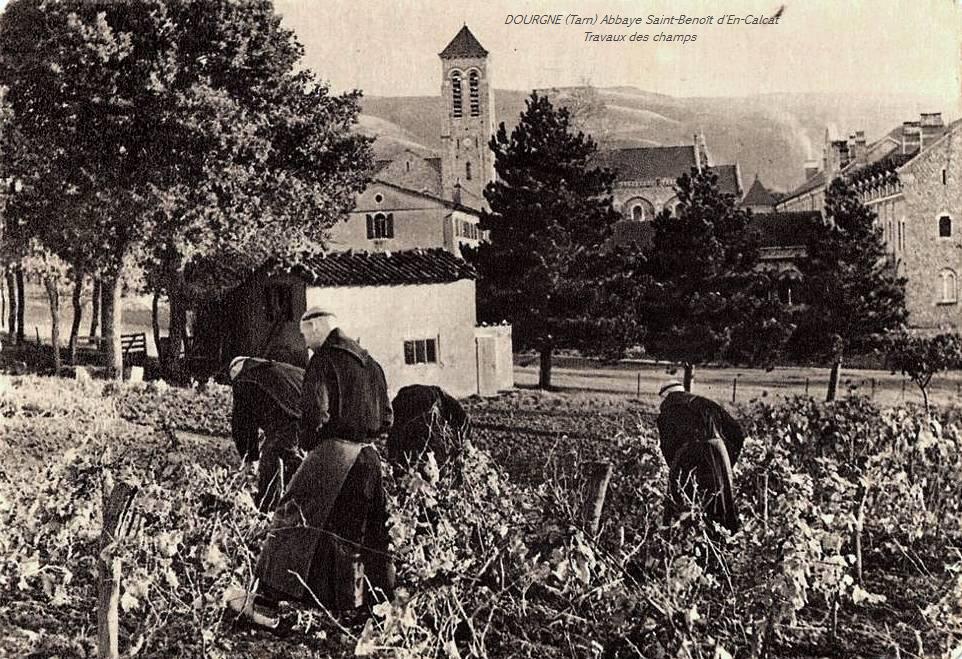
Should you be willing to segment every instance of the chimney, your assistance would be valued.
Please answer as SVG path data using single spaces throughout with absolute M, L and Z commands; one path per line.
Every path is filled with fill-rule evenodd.
M 848 147 L 850 160 L 854 161 L 859 164 L 865 164 L 867 161 L 867 145 L 864 131 L 859 130 L 850 136 Z
M 902 154 L 910 154 L 914 153 L 920 149 L 921 145 L 922 130 L 920 121 L 905 121 L 902 127 Z
M 936 140 L 941 134 L 944 127 L 944 123 L 940 112 L 934 113 L 922 113 L 920 116 L 920 149 Z
M 826 147 L 825 158 L 825 165 L 826 181 L 830 183 L 839 173 L 850 161 L 848 143 L 846 140 L 830 140 Z
M 805 179 L 807 180 L 811 178 L 817 174 L 820 170 L 819 164 L 818 160 L 814 159 L 806 160 L 804 167 L 805 175 Z
M 707 150 L 706 142 L 703 132 L 700 132 L 695 134 L 693 138 L 695 151 L 695 158 L 696 166 L 699 170 L 705 167 L 711 167 L 711 160 Z

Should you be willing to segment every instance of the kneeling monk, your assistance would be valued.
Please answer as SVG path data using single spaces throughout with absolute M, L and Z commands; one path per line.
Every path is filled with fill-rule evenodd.
M 278 508 L 255 570 L 259 600 L 266 604 L 286 600 L 319 605 L 336 610 L 354 609 L 374 599 L 393 597 L 394 569 L 388 549 L 387 512 L 378 453 L 370 441 L 391 427 L 392 415 L 383 369 L 366 351 L 339 330 L 334 315 L 319 309 L 309 309 L 302 317 L 301 330 L 313 354 L 305 372 L 298 437 L 301 447 L 309 453 L 293 478 Z M 233 608 L 255 620 L 251 597 L 236 593 L 227 597 Z
M 702 507 L 708 517 L 734 532 L 738 529 L 739 523 L 733 494 L 732 467 L 736 462 L 744 441 L 744 434 L 738 422 L 716 402 L 684 391 L 683 384 L 671 380 L 658 391 L 663 399 L 657 421 L 662 453 L 669 467 L 669 492 L 666 504 L 666 520 L 675 515 L 693 500 Z
M 470 438 L 470 419 L 458 401 L 438 386 L 417 384 L 403 387 L 395 397 L 392 403 L 394 422 L 387 439 L 388 460 L 400 471 L 412 464 L 418 464 L 428 452 L 433 453 L 438 465 L 442 471 L 449 470 L 455 475 L 455 481 L 459 480 L 464 443 Z
M 233 393 L 232 434 L 238 452 L 244 461 L 250 463 L 259 461 L 256 503 L 263 512 L 273 510 L 301 460 L 296 456 L 297 440 L 297 427 L 300 410 L 304 369 L 287 364 L 258 358 L 241 356 L 232 360 L 229 369 Z M 258 429 L 264 430 L 265 439 L 261 445 L 258 440 Z

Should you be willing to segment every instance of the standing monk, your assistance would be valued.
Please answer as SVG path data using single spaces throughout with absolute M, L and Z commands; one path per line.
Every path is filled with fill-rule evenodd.
M 289 600 L 339 610 L 353 609 L 371 600 L 371 595 L 390 598 L 393 594 L 394 568 L 388 550 L 387 516 L 379 455 L 370 441 L 391 427 L 392 415 L 383 369 L 363 348 L 340 332 L 334 314 L 312 307 L 302 316 L 301 331 L 313 353 L 305 373 L 298 436 L 301 448 L 310 452 L 294 476 L 274 516 L 272 526 L 255 569 L 261 604 Z M 233 607 L 252 618 L 252 598 L 241 600 L 235 595 L 227 597 Z
M 300 410 L 304 369 L 278 362 L 258 358 L 241 356 L 232 360 L 229 369 L 233 393 L 232 435 L 239 454 L 245 463 L 259 462 L 256 503 L 263 512 L 273 510 L 283 493 L 285 487 L 300 464 L 297 454 L 297 426 Z M 258 429 L 264 430 L 265 439 L 262 445 L 258 440 Z
M 660 438 L 660 447 L 669 469 L 669 491 L 666 506 L 666 519 L 673 517 L 692 500 L 700 505 L 708 517 L 734 532 L 738 529 L 739 523 L 733 493 L 732 467 L 737 460 L 744 441 L 744 434 L 738 422 L 718 404 L 706 398 L 685 392 L 683 384 L 673 379 L 660 388 L 659 395 L 663 398 L 657 422 Z

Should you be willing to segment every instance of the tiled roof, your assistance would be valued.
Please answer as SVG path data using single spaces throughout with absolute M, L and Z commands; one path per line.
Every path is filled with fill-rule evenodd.
M 914 158 L 915 154 L 902 154 L 897 152 L 893 152 L 878 160 L 854 170 L 845 178 L 852 183 L 856 183 L 870 178 L 878 174 L 893 172 L 899 167 Z
M 640 147 L 615 149 L 599 152 L 597 159 L 599 165 L 612 169 L 616 174 L 616 182 L 626 181 L 649 180 L 661 178 L 674 180 L 687 173 L 696 165 L 695 146 Z
M 753 214 L 749 226 L 749 230 L 755 232 L 760 247 L 793 247 L 806 245 L 813 229 L 822 221 L 819 211 L 800 211 L 795 212 L 761 213 Z
M 901 143 L 904 126 L 898 126 L 868 147 L 868 162 L 860 165 L 855 162 L 849 163 L 840 173 L 849 180 L 860 180 L 869 169 L 873 173 L 879 171 L 876 167 L 886 170 L 893 164 L 897 168 L 905 165 L 921 153 L 918 149 L 906 154 L 900 153 L 899 147 L 894 145 Z M 780 202 L 799 196 L 826 184 L 824 170 L 820 172 L 783 197 Z M 946 135 L 962 125 L 962 119 L 958 119 L 946 125 L 939 128 L 938 132 L 928 136 L 922 152 Z
M 473 58 L 487 57 L 488 51 L 484 49 L 465 24 L 458 33 L 439 55 L 442 59 Z
M 786 195 L 780 200 L 780 203 L 785 201 L 802 195 L 825 185 L 826 179 L 824 170 L 822 170 L 809 178 L 797 188 Z
M 614 170 L 616 182 L 665 180 L 674 185 L 675 180 L 691 171 L 696 166 L 695 147 L 691 145 L 681 146 L 635 147 L 615 149 L 599 152 L 595 159 L 595 164 Z M 719 187 L 723 193 L 740 195 L 737 165 L 717 165 L 709 167 L 711 171 L 717 175 Z
M 738 197 L 742 192 L 739 179 L 738 164 L 732 164 L 730 165 L 715 165 L 708 168 L 718 177 L 717 182 L 718 188 L 720 192 Z
M 448 208 L 480 216 L 481 210 L 468 206 L 463 203 L 456 203 L 425 191 L 415 189 L 384 179 L 377 178 L 373 181 L 406 193 L 415 195 L 438 203 Z
M 309 286 L 326 287 L 369 286 L 388 286 L 449 283 L 465 279 L 476 279 L 476 272 L 468 263 L 442 248 L 373 253 L 347 251 L 306 258 L 298 264 L 286 269 L 303 277 Z
M 773 206 L 777 200 L 772 194 L 764 185 L 756 175 L 755 181 L 741 202 L 743 206 Z

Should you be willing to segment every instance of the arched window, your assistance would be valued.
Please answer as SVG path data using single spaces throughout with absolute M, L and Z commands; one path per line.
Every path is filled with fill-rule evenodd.
M 472 172 L 471 163 L 466 161 L 465 166 L 465 174 L 466 180 L 471 180 L 472 178 Z
M 453 116 L 459 118 L 463 116 L 462 80 L 462 76 L 460 71 L 455 70 L 450 73 L 451 78 L 452 98 L 452 108 Z
M 941 298 L 940 302 L 944 304 L 953 304 L 957 302 L 957 277 L 955 272 L 950 269 L 943 269 L 940 274 L 941 284 Z
M 470 110 L 470 114 L 473 118 L 479 116 L 480 112 L 479 75 L 477 71 L 471 71 L 469 74 L 469 88 Z
M 647 199 L 639 197 L 631 199 L 626 205 L 627 213 L 632 221 L 650 221 L 654 219 L 654 207 Z
M 951 218 L 947 215 L 942 215 L 939 219 L 939 237 L 944 238 L 951 237 L 952 233 L 952 222 Z

